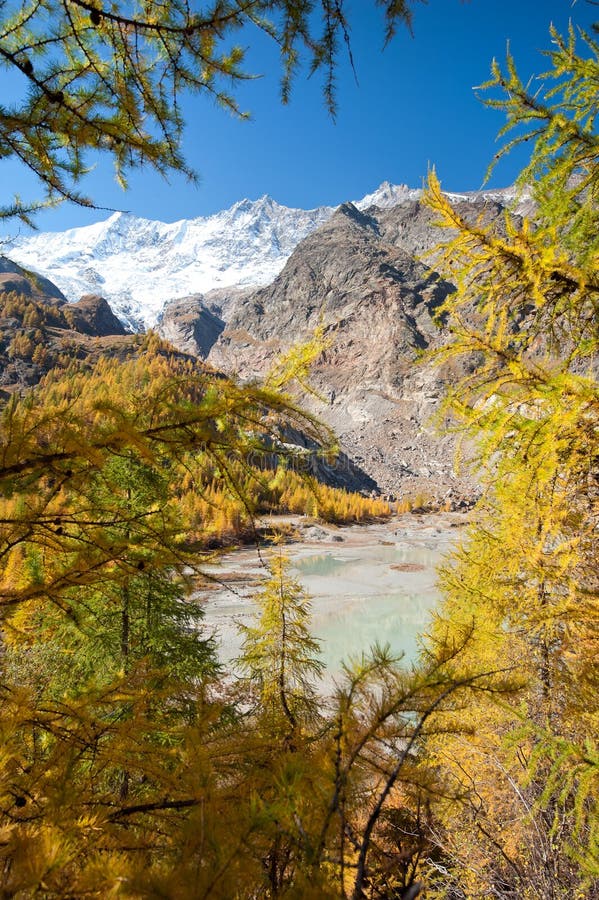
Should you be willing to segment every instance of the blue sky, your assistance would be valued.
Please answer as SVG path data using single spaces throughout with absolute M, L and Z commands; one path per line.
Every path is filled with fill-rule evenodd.
M 585 0 L 440 0 L 432 0 L 415 8 L 413 37 L 403 29 L 383 52 L 383 18 L 372 0 L 347 0 L 358 86 L 347 60 L 341 59 L 338 75 L 338 116 L 333 123 L 323 106 L 320 80 L 299 74 L 288 107 L 279 104 L 279 72 L 275 50 L 261 35 L 243 34 L 248 47 L 248 68 L 264 77 L 244 84 L 238 94 L 241 106 L 253 114 L 250 122 L 236 120 L 205 98 L 190 98 L 185 105 L 187 124 L 183 145 L 186 156 L 201 178 L 196 186 L 176 175 L 168 183 L 149 170 L 132 174 L 127 194 L 115 184 L 110 163 L 100 162 L 83 187 L 101 205 L 167 221 L 211 214 L 244 197 L 255 198 L 267 193 L 285 205 L 308 208 L 319 205 L 333 205 L 363 196 L 384 180 L 420 187 L 430 164 L 434 164 L 445 188 L 452 190 L 480 189 L 488 161 L 496 151 L 496 134 L 503 121 L 499 113 L 484 108 L 472 89 L 487 78 L 492 57 L 505 58 L 507 40 L 523 77 L 541 73 L 547 65 L 539 51 L 548 48 L 550 21 L 564 32 L 570 19 L 586 28 L 599 17 L 599 10 Z M 58 230 L 104 219 L 109 213 L 66 205 L 39 215 L 36 223 L 44 230 Z M 0 163 L 0 182 L 5 201 L 17 190 L 25 197 L 36 196 L 35 185 L 15 162 Z M 500 164 L 490 183 L 499 187 L 512 182 L 523 160 L 515 156 Z

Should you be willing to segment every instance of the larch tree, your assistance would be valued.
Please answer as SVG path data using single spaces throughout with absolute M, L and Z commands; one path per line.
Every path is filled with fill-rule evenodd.
M 320 711 L 322 701 L 316 692 L 324 667 L 321 660 L 319 643 L 310 633 L 310 599 L 299 583 L 289 572 L 289 559 L 276 552 L 268 562 L 268 573 L 254 599 L 257 609 L 252 623 L 241 627 L 242 642 L 240 658 L 236 661 L 247 689 L 249 726 L 253 746 L 248 752 L 250 791 L 262 822 L 261 832 L 262 844 L 255 847 L 262 860 L 265 892 L 274 897 L 285 892 L 297 878 L 297 868 L 305 864 L 296 822 L 312 821 L 315 813 L 315 785 L 318 781 L 318 733 L 325 723 Z
M 93 203 L 78 187 L 88 169 L 90 154 L 101 153 L 113 158 L 118 179 L 124 187 L 129 170 L 148 165 L 164 175 L 175 170 L 194 177 L 179 148 L 184 125 L 180 103 L 187 92 L 212 98 L 236 116 L 244 116 L 235 98 L 235 85 L 253 76 L 244 69 L 244 50 L 232 41 L 242 32 L 244 41 L 258 30 L 267 35 L 280 52 L 282 67 L 282 101 L 288 101 L 292 80 L 304 56 L 311 72 L 322 72 L 325 103 L 333 114 L 335 109 L 335 69 L 340 50 L 349 44 L 349 23 L 344 0 L 320 0 L 316 3 L 291 0 L 213 0 L 207 3 L 149 0 L 134 4 L 91 0 L 28 0 L 24 4 L 4 3 L 0 12 L 0 65 L 12 74 L 15 87 L 12 98 L 6 97 L 0 107 L 0 158 L 16 158 L 38 178 L 46 192 L 38 204 L 4 200 L 0 212 L 2 218 L 17 216 L 27 220 L 41 206 L 67 200 L 90 207 Z M 400 23 L 411 25 L 411 0 L 376 0 L 383 13 L 388 40 Z
M 15 397 L 4 407 L 1 453 L 0 559 L 2 566 L 2 632 L 8 650 L 2 656 L 0 725 L 3 737 L 0 772 L 3 889 L 14 893 L 44 891 L 50 896 L 106 896 L 120 883 L 168 871 L 188 811 L 209 801 L 209 788 L 221 749 L 215 730 L 227 707 L 210 691 L 214 670 L 210 646 L 197 626 L 198 608 L 182 591 L 189 573 L 197 572 L 206 556 L 187 546 L 172 487 L 182 476 L 188 456 L 203 453 L 242 496 L 235 473 L 247 469 L 247 460 L 267 452 L 289 422 L 324 440 L 326 432 L 294 406 L 279 372 L 278 388 L 242 387 L 182 358 L 150 336 L 138 357 L 123 363 L 100 360 L 95 369 L 51 374 L 45 383 L 22 398 Z
M 597 377 L 599 286 L 599 139 L 596 128 L 599 47 L 590 36 L 572 31 L 564 39 L 552 29 L 553 49 L 546 54 L 551 65 L 537 90 L 521 81 L 511 56 L 505 69 L 493 63 L 490 105 L 507 113 L 503 134 L 513 134 L 502 152 L 530 141 L 531 159 L 519 178 L 517 198 L 528 212 L 507 211 L 497 225 L 464 218 L 448 203 L 433 172 L 426 199 L 449 236 L 436 254 L 436 266 L 458 286 L 441 311 L 452 335 L 440 358 L 468 359 L 470 373 L 455 386 L 446 401 L 457 428 L 475 447 L 485 489 L 466 538 L 442 573 L 446 597 L 432 634 L 440 646 L 474 625 L 472 656 L 513 666 L 527 686 L 517 703 L 497 705 L 487 698 L 472 710 L 473 739 L 437 742 L 439 761 L 447 765 L 465 794 L 459 816 L 453 806 L 448 829 L 440 841 L 455 854 L 453 893 L 444 896 L 536 897 L 597 896 L 599 889 L 597 798 L 598 657 L 599 591 L 596 562 L 599 515 L 599 400 Z
M 169 466 L 151 466 L 128 450 L 111 458 L 75 496 L 63 496 L 63 512 L 69 506 L 71 541 L 86 540 L 90 536 L 75 524 L 79 515 L 90 516 L 103 525 L 106 541 L 126 545 L 120 560 L 95 584 L 89 581 L 83 592 L 80 585 L 63 591 L 63 607 L 31 601 L 19 604 L 4 622 L 7 650 L 6 665 L 11 667 L 14 683 L 37 683 L 37 695 L 55 698 L 82 694 L 91 684 L 97 688 L 128 672 L 142 661 L 147 668 L 148 686 L 160 690 L 165 676 L 169 679 L 172 695 L 170 715 L 174 715 L 179 697 L 180 715 L 185 713 L 188 698 L 195 697 L 202 682 L 216 671 L 213 642 L 202 634 L 200 604 L 189 597 L 191 585 L 184 572 L 184 551 L 179 562 L 161 560 L 160 548 L 186 532 L 175 507 L 176 497 L 169 499 Z M 45 550 L 23 541 L 16 552 L 22 559 L 22 570 L 34 570 L 42 583 L 49 561 Z M 10 584 L 12 576 L 8 570 L 4 581 Z M 138 533 L 141 518 L 145 533 Z
M 242 627 L 242 651 L 238 664 L 255 695 L 260 713 L 274 733 L 281 732 L 287 744 L 291 744 L 304 728 L 318 718 L 318 700 L 315 688 L 324 667 L 319 657 L 320 645 L 309 632 L 310 600 L 301 586 L 288 572 L 289 560 L 280 553 L 269 561 L 269 577 L 254 598 L 258 611 L 255 624 Z

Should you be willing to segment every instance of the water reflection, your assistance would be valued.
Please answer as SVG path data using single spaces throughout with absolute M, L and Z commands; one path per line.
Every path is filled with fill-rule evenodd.
M 294 567 L 300 575 L 310 575 L 331 576 L 348 565 L 348 560 L 334 556 L 331 554 L 321 554 L 294 562 Z

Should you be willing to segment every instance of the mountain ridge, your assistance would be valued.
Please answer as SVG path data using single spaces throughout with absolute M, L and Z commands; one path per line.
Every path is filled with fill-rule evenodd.
M 363 212 L 351 203 L 342 204 L 330 219 L 297 246 L 274 282 L 243 297 L 207 356 L 208 364 L 244 379 L 260 378 L 280 355 L 299 342 L 310 340 L 318 326 L 330 341 L 312 367 L 310 380 L 316 394 L 303 397 L 302 402 L 338 435 L 340 448 L 387 493 L 429 497 L 450 505 L 476 496 L 477 486 L 471 474 L 454 472 L 455 436 L 439 429 L 446 389 L 466 372 L 471 360 L 442 365 L 426 352 L 439 349 L 450 337 L 435 313 L 456 287 L 435 271 L 434 254 L 429 253 L 443 237 L 432 210 L 416 199 L 381 208 L 370 206 Z M 497 221 L 500 229 L 504 207 L 495 199 L 477 197 L 458 200 L 455 206 L 460 215 L 472 221 Z
M 86 294 L 102 294 L 126 326 L 134 331 L 154 327 L 168 302 L 187 296 L 220 291 L 224 298 L 218 312 L 226 321 L 234 313 L 236 289 L 258 288 L 273 282 L 298 244 L 333 215 L 339 207 L 320 206 L 310 210 L 286 207 L 266 194 L 256 200 L 241 199 L 227 209 L 211 215 L 167 223 L 138 217 L 130 213 L 116 212 L 103 221 L 61 232 L 46 232 L 5 242 L 3 252 L 17 263 L 34 270 L 57 285 L 71 303 Z M 356 201 L 349 201 L 358 212 L 365 214 L 371 208 L 385 209 L 419 200 L 423 191 L 385 181 L 375 191 Z M 513 187 L 501 190 L 447 195 L 458 200 L 498 199 L 505 205 L 516 197 Z
M 322 402 L 308 396 L 301 400 L 338 435 L 343 455 L 379 488 L 393 494 L 406 490 L 415 496 L 421 493 L 450 504 L 473 494 L 477 487 L 471 477 L 457 477 L 452 464 L 456 442 L 450 434 L 439 435 L 433 423 L 441 410 L 446 387 L 461 373 L 419 360 L 423 350 L 438 348 L 449 337 L 434 313 L 455 287 L 436 273 L 433 249 L 443 237 L 432 210 L 421 202 L 419 191 L 386 183 L 356 204 L 348 201 L 334 210 L 319 208 L 323 222 L 313 225 L 302 211 L 288 211 L 267 196 L 258 201 L 242 200 L 208 224 L 219 250 L 223 224 L 231 230 L 227 242 L 250 255 L 263 246 L 274 248 L 268 266 L 276 256 L 281 269 L 263 285 L 241 287 L 237 285 L 187 293 L 155 308 L 159 333 L 182 351 L 242 380 L 263 377 L 279 354 L 313 336 L 316 328 L 322 327 L 330 343 L 312 369 L 311 380 Z M 184 221 L 168 226 L 132 217 L 114 216 L 94 227 L 96 261 L 103 256 L 113 262 L 128 243 L 142 242 L 148 271 L 140 283 L 142 290 L 165 266 L 160 241 L 175 253 L 177 240 L 190 253 L 189 235 L 195 223 Z M 454 198 L 459 214 L 474 221 L 503 221 L 504 200 L 513 202 L 513 189 Z M 73 258 L 73 242 L 60 248 L 67 261 Z M 330 476 L 348 476 L 343 463 Z M 74 231 L 77 240 L 87 239 L 90 234 Z M 98 307 L 98 290 L 92 300 Z M 309 233 L 296 240 L 302 229 Z

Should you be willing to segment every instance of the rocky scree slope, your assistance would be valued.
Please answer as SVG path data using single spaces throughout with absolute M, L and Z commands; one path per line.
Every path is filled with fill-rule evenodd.
M 314 368 L 313 383 L 322 400 L 307 395 L 304 402 L 338 433 L 343 451 L 388 493 L 425 494 L 455 502 L 476 492 L 475 484 L 467 473 L 459 477 L 453 472 L 454 437 L 440 434 L 434 421 L 447 385 L 462 373 L 456 365 L 442 367 L 419 359 L 425 350 L 439 346 L 448 336 L 434 320 L 435 312 L 454 287 L 416 257 L 432 249 L 442 237 L 433 223 L 433 214 L 416 199 L 385 209 L 371 208 L 363 213 L 352 204 L 344 204 L 328 221 L 299 244 L 275 282 L 243 299 L 207 358 L 216 367 L 250 378 L 262 375 L 278 354 L 299 341 L 308 339 L 320 323 L 331 342 Z M 501 214 L 502 205 L 482 198 L 457 203 L 463 215 L 495 218 Z

